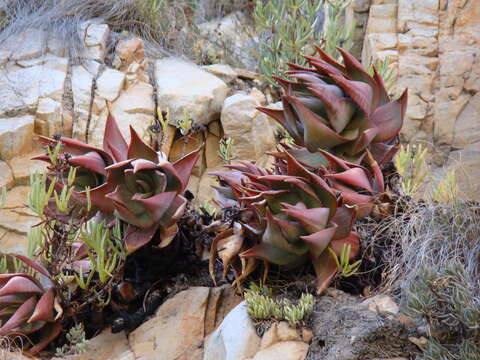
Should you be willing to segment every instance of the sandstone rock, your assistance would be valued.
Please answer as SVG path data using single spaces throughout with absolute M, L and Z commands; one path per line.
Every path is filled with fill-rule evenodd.
M 254 87 L 253 87 L 250 92 L 250 95 L 254 97 L 262 106 L 266 104 L 266 99 L 264 94 L 258 89 Z
M 29 181 L 30 175 L 36 172 L 42 172 L 46 169 L 48 164 L 46 162 L 35 160 L 30 160 L 34 157 L 39 155 L 43 153 L 43 150 L 37 149 L 32 152 L 23 155 L 17 156 L 12 159 L 8 161 L 9 166 L 13 171 L 13 176 L 15 185 L 28 185 Z
M 138 64 L 139 68 L 138 70 L 145 70 L 147 64 L 145 60 L 145 52 L 143 46 L 143 42 L 140 38 L 136 37 L 125 39 L 120 40 L 117 45 L 115 50 L 115 54 L 113 62 L 113 66 L 117 69 L 125 73 L 127 73 L 132 64 Z
M 0 253 L 13 253 L 21 255 L 28 256 L 28 240 L 25 234 L 21 235 L 13 231 L 8 231 L 2 228 L 2 224 L 0 222 Z
M 14 181 L 12 172 L 10 168 L 6 162 L 2 161 L 0 161 L 0 188 L 7 187 L 7 189 L 11 188 L 13 185 Z
M 203 174 L 200 179 L 197 196 L 196 197 L 195 204 L 197 207 L 202 205 L 207 202 L 211 202 L 214 197 L 214 192 L 212 186 L 218 185 L 218 181 L 217 181 L 216 177 L 210 175 L 207 173 L 214 171 L 225 170 L 221 166 L 216 168 L 207 168 Z
M 93 83 L 94 85 L 94 80 L 97 76 L 100 66 L 100 64 L 94 61 L 90 61 L 85 65 L 77 65 L 72 67 L 72 75 L 71 79 L 74 109 L 73 138 L 83 141 L 88 141 L 87 136 L 88 132 L 87 128 L 90 111 Z
M 54 134 L 63 133 L 62 118 L 62 106 L 61 102 L 51 99 L 53 98 L 40 98 L 38 104 L 36 113 L 35 124 L 35 133 L 46 136 L 53 136 Z M 37 130 L 39 128 L 42 130 Z
M 10 38 L 1 46 L 6 50 L 11 51 L 11 60 L 21 61 L 22 60 L 27 60 L 37 58 L 41 56 L 43 52 L 43 46 L 45 38 L 44 32 L 40 30 L 30 29 L 15 37 Z
M 203 360 L 236 360 L 252 357 L 256 352 L 260 344 L 260 339 L 256 333 L 252 322 L 247 312 L 245 302 L 242 302 L 233 309 L 225 318 L 219 328 L 208 337 L 205 341 Z
M 88 59 L 103 62 L 106 52 L 106 46 L 110 31 L 108 25 L 104 24 L 99 24 L 91 23 L 87 22 L 81 26 L 85 29 L 85 35 L 86 56 Z
M 196 151 L 204 145 L 204 137 L 203 133 L 199 132 L 191 135 L 181 137 L 174 141 L 170 149 L 169 156 L 169 161 L 174 162 L 194 151 Z M 195 166 L 192 171 L 192 175 L 200 177 L 202 175 L 206 167 L 205 162 L 205 158 L 203 155 L 203 149 L 201 149 L 201 155 Z
M 256 160 L 263 156 L 267 150 L 271 150 L 275 148 L 275 141 L 274 132 L 268 121 L 267 116 L 257 110 L 256 107 L 260 105 L 256 99 L 249 95 L 237 94 L 227 98 L 222 109 L 221 120 L 225 136 L 235 140 L 235 144 L 231 153 L 238 159 L 245 159 Z
M 262 350 L 280 341 L 279 340 L 279 339 L 277 331 L 278 329 L 278 323 L 274 322 L 270 327 L 263 335 L 261 339 L 260 346 L 260 350 Z
M 113 69 L 107 68 L 99 77 L 96 82 L 96 95 L 102 97 L 109 101 L 113 101 L 117 99 L 124 85 L 125 79 L 125 74 L 119 71 Z
M 236 71 L 231 67 L 229 65 L 221 64 L 211 64 L 213 65 L 208 65 L 201 67 L 205 70 L 214 75 L 218 77 L 222 80 L 227 84 L 231 84 L 237 77 L 238 75 Z
M 399 312 L 399 307 L 392 298 L 386 295 L 377 295 L 364 301 L 363 305 L 367 306 L 370 311 L 387 315 L 397 315 Z
M 129 335 L 129 342 L 136 359 L 156 359 L 160 353 L 163 360 L 193 360 L 202 358 L 202 346 L 205 333 L 204 325 L 206 308 L 208 303 L 209 289 L 204 287 L 194 287 L 181 292 L 174 297 L 166 301 L 157 311 L 154 317 L 141 325 Z
M 173 144 L 174 138 L 177 131 L 176 127 L 169 124 L 168 124 L 166 129 L 165 132 L 160 133 L 159 138 L 160 136 L 160 149 L 166 156 L 168 158 L 172 144 Z
M 17 186 L 8 191 L 5 205 L 0 211 L 0 228 L 20 235 L 26 235 L 29 230 L 32 226 L 37 224 L 39 220 L 34 213 L 30 211 L 26 205 L 29 192 L 31 191 L 31 188 L 27 186 Z
M 223 102 L 226 96 L 227 90 L 227 86 L 222 80 L 193 64 L 177 58 L 167 58 L 155 61 L 155 78 L 157 86 L 157 91 L 158 103 L 161 109 L 170 109 L 170 122 L 173 126 L 186 115 L 199 124 L 205 125 L 214 120 L 219 116 Z
M 135 360 L 136 358 L 129 345 L 128 340 L 124 332 L 113 334 L 110 329 L 106 329 L 90 340 L 85 354 L 71 356 L 67 356 L 64 360 L 89 360 L 93 359 L 98 360 Z M 51 360 L 60 360 L 58 357 Z
M 205 153 L 206 167 L 209 168 L 216 167 L 222 164 L 222 160 L 219 155 L 219 151 L 220 137 L 216 136 L 209 132 L 205 141 Z M 210 124 L 211 125 L 214 123 Z
M 23 153 L 31 151 L 34 127 L 34 118 L 31 116 L 21 116 L 23 117 L 11 118 L 0 118 L 0 159 L 6 160 L 11 159 L 15 156 Z
M 259 351 L 253 358 L 253 360 L 275 360 L 279 359 L 286 360 L 305 360 L 309 347 L 306 343 L 299 341 L 283 341 L 272 345 L 265 349 Z
M 480 201 L 480 182 L 477 180 L 480 179 L 480 143 L 476 143 L 462 150 L 452 151 L 449 155 L 445 168 L 446 171 L 453 171 L 457 174 L 456 179 L 460 191 L 459 195 L 461 199 Z
M 301 338 L 297 330 L 298 329 L 293 328 L 289 326 L 288 322 L 284 321 L 280 321 L 278 325 L 277 332 L 278 337 L 280 341 L 294 341 L 301 340 Z
M 302 339 L 305 343 L 310 344 L 314 336 L 312 330 L 307 328 L 302 328 Z

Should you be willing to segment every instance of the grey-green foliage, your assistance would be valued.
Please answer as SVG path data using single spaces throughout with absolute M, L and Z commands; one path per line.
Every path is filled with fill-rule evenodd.
M 390 94 L 394 90 L 396 83 L 398 73 L 395 67 L 391 65 L 390 58 L 386 55 L 383 59 L 379 59 L 373 64 L 370 59 L 370 64 L 366 64 L 366 67 L 373 76 L 374 68 L 383 80 L 387 90 Z
M 314 297 L 310 294 L 302 294 L 300 299 L 298 301 L 294 302 L 286 298 L 280 299 L 275 299 L 273 296 L 272 290 L 265 286 L 258 286 L 254 284 L 250 284 L 250 288 L 246 290 L 244 295 L 247 306 L 247 311 L 252 318 L 259 320 L 273 320 L 280 321 L 285 320 L 289 322 L 290 326 L 295 327 L 303 323 L 306 318 L 310 315 L 313 310 L 314 304 Z
M 321 21 L 323 0 L 256 0 L 253 15 L 256 29 L 259 33 L 259 42 L 256 55 L 259 60 L 260 71 L 271 84 L 276 84 L 271 76 L 283 76 L 283 72 L 288 69 L 287 62 L 291 62 L 302 65 L 306 63 L 302 55 L 312 54 L 312 45 L 317 42 L 321 28 Z
M 336 48 L 340 47 L 348 51 L 353 46 L 353 35 L 355 28 L 355 23 L 352 19 L 350 23 L 346 16 L 346 10 L 351 4 L 351 0 L 326 0 L 326 18 L 324 30 L 322 38 L 322 49 L 333 57 L 338 58 L 340 54 Z
M 73 355 L 77 355 L 85 353 L 87 350 L 89 342 L 90 341 L 86 340 L 84 328 L 83 328 L 82 324 L 77 324 L 70 329 L 66 336 L 67 340 L 67 344 L 63 345 L 61 348 L 57 348 L 55 356 L 62 357 Z
M 463 341 L 460 345 L 456 344 L 444 345 L 435 340 L 429 339 L 422 355 L 417 358 L 419 360 L 480 360 L 480 346 L 472 341 L 468 340 Z

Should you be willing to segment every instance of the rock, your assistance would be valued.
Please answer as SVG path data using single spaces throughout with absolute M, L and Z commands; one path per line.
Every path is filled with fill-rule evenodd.
M 107 68 L 99 77 L 96 82 L 96 95 L 102 97 L 106 100 L 113 101 L 117 99 L 124 85 L 125 79 L 125 74 L 119 71 L 113 69 Z
M 74 107 L 73 108 L 74 112 L 73 131 L 73 138 L 82 141 L 88 141 L 87 136 L 88 132 L 87 127 L 89 118 L 92 94 L 92 89 L 94 84 L 94 80 L 97 76 L 98 72 L 100 68 L 100 64 L 94 61 L 91 61 L 83 65 L 77 65 L 72 67 L 72 72 L 71 81 Z
M 309 359 L 335 360 L 339 359 L 346 360 L 356 360 L 360 358 L 370 359 L 377 357 L 401 357 L 414 358 L 419 350 L 407 339 L 415 334 L 415 329 L 409 328 L 393 317 L 388 317 L 369 310 L 367 306 L 358 303 L 358 298 L 337 290 L 336 296 L 327 295 L 318 298 L 312 317 L 313 330 L 314 338 L 310 346 Z
M 181 292 L 174 297 L 166 301 L 157 311 L 154 317 L 141 325 L 129 335 L 129 341 L 136 358 L 155 359 L 161 351 L 162 359 L 166 360 L 195 359 L 201 359 L 203 339 L 205 334 L 204 330 L 205 312 L 208 300 L 209 293 L 209 289 L 204 287 L 194 287 Z
M 274 322 L 270 327 L 263 335 L 261 339 L 260 348 L 260 350 L 267 348 L 272 345 L 280 341 L 279 340 L 279 339 L 277 331 L 278 329 L 278 323 Z
M 215 168 L 207 168 L 204 172 L 200 179 L 199 185 L 198 187 L 198 191 L 195 202 L 195 206 L 199 207 L 204 205 L 203 204 L 207 202 L 211 202 L 214 197 L 214 192 L 212 186 L 218 185 L 218 181 L 217 181 L 216 177 L 209 175 L 209 172 L 216 171 L 221 171 L 225 169 L 222 167 Z
M 181 158 L 194 151 L 196 151 L 204 145 L 204 137 L 203 133 L 199 132 L 194 134 L 186 136 L 182 136 L 174 141 L 170 149 L 169 156 L 169 162 L 175 162 Z M 202 175 L 205 169 L 205 158 L 203 155 L 203 149 L 201 149 L 201 155 L 195 166 L 192 171 L 192 175 L 200 177 Z
M 310 344 L 312 340 L 314 335 L 312 330 L 307 328 L 302 328 L 302 341 L 303 341 L 308 344 Z
M 4 187 L 8 189 L 12 187 L 14 183 L 13 175 L 11 170 L 7 163 L 3 161 L 0 160 L 0 189 Z
M 227 93 L 227 85 L 220 79 L 197 66 L 177 58 L 167 58 L 155 61 L 155 79 L 157 86 L 158 105 L 165 110 L 170 109 L 170 123 L 175 126 L 178 120 L 183 120 L 185 115 L 191 118 L 198 124 L 206 125 L 212 121 L 218 119 L 222 105 Z
M 40 173 L 47 169 L 48 164 L 45 162 L 36 160 L 32 160 L 33 157 L 43 154 L 43 150 L 37 149 L 32 152 L 23 155 L 17 156 L 12 159 L 8 161 L 9 166 L 13 171 L 13 176 L 15 185 L 28 185 L 29 181 L 30 175 L 36 172 Z
M 140 69 L 140 70 L 144 70 L 148 65 L 145 58 L 145 53 L 143 45 L 143 41 L 137 37 L 131 37 L 133 38 L 124 39 L 120 40 L 117 45 L 115 50 L 115 54 L 113 62 L 113 66 L 117 69 L 125 73 L 129 72 L 129 68 L 134 64 L 138 64 Z
M 241 94 L 236 94 L 226 99 L 222 110 L 221 121 L 223 128 L 224 136 L 234 139 L 235 143 L 233 147 L 232 153 L 237 160 L 242 159 L 257 160 L 264 155 L 266 151 L 273 150 L 276 144 L 275 139 L 274 132 L 268 121 L 267 116 L 256 109 L 260 104 L 253 96 Z
M 22 235 L 26 235 L 29 230 L 32 226 L 37 224 L 39 220 L 33 212 L 26 205 L 29 193 L 32 189 L 27 186 L 15 186 L 7 194 L 6 202 L 4 206 L 0 211 L 0 228 Z
M 465 200 L 469 200 L 480 201 L 480 181 L 477 180 L 480 179 L 480 143 L 469 146 L 463 150 L 452 151 L 450 154 L 446 164 L 444 173 L 448 171 L 453 171 L 457 174 L 456 177 L 457 184 L 459 188 L 459 197 Z
M 31 151 L 34 127 L 34 118 L 28 115 L 26 116 L 11 118 L 0 118 L 0 159 L 6 160 L 11 159 L 15 156 L 21 154 Z
M 253 87 L 250 92 L 250 95 L 254 97 L 259 103 L 261 106 L 266 105 L 266 99 L 264 94 L 258 89 L 254 87 Z
M 211 168 L 216 167 L 222 164 L 223 160 L 219 156 L 220 132 L 220 123 L 216 121 L 209 124 L 207 137 L 205 141 L 205 153 L 206 167 Z
M 398 315 L 399 311 L 399 307 L 392 298 L 386 295 L 378 295 L 363 301 L 363 305 L 367 306 L 369 310 L 378 313 L 388 315 Z
M 294 341 L 301 340 L 301 338 L 297 330 L 298 329 L 293 328 L 289 326 L 288 322 L 284 321 L 280 321 L 278 325 L 277 330 L 277 335 L 280 341 Z
M 136 359 L 156 359 L 161 351 L 161 360 L 189 360 L 202 359 L 204 337 L 222 322 L 223 318 L 240 300 L 233 292 L 230 286 L 218 288 L 193 287 L 179 293 L 162 304 L 153 318 L 144 323 L 129 335 L 129 342 Z
M 130 348 L 127 337 L 124 332 L 113 334 L 110 329 L 106 329 L 90 340 L 85 354 L 71 356 L 67 356 L 64 360 L 89 360 L 93 359 L 98 360 L 134 360 L 136 359 L 134 354 Z M 54 358 L 51 360 L 61 360 L 58 358 Z
M 236 71 L 231 67 L 229 65 L 221 64 L 214 64 L 210 65 L 202 66 L 203 69 L 214 75 L 218 77 L 222 80 L 227 84 L 231 84 L 237 77 L 238 75 Z
M 84 35 L 86 50 L 86 57 L 90 60 L 94 60 L 98 61 L 103 62 L 106 52 L 106 48 L 107 42 L 110 32 L 108 25 L 104 24 L 97 24 L 88 22 L 80 26 L 85 29 L 85 35 Z
M 44 51 L 44 47 L 45 35 L 43 31 L 34 29 L 30 29 L 17 36 L 9 38 L 2 46 L 3 50 L 11 53 L 10 59 L 17 61 L 28 60 L 40 57 Z
M 308 344 L 301 341 L 284 341 L 276 343 L 270 346 L 265 349 L 259 351 L 253 358 L 253 360 L 275 360 L 279 359 L 286 360 L 304 360 L 306 357 L 309 348 Z
M 47 136 L 52 136 L 55 134 L 63 134 L 62 113 L 62 103 L 51 98 L 45 97 L 47 98 L 40 98 L 38 104 L 36 113 L 35 124 L 35 132 L 42 135 Z M 42 130 L 38 132 L 37 128 L 41 128 Z M 41 125 L 37 125 L 40 123 Z
M 244 301 L 233 309 L 225 318 L 220 326 L 209 336 L 205 340 L 203 360 L 238 360 L 252 357 L 256 352 L 260 344 L 260 339 L 256 333 L 252 322 L 247 312 L 246 305 Z
M 176 127 L 169 124 L 168 124 L 166 129 L 164 133 L 160 133 L 161 140 L 160 149 L 166 156 L 168 158 L 174 139 L 177 129 Z
M 26 234 L 21 235 L 13 231 L 9 231 L 2 228 L 2 224 L 0 222 L 0 253 L 13 253 L 26 256 L 29 256 L 28 251 L 28 239 Z

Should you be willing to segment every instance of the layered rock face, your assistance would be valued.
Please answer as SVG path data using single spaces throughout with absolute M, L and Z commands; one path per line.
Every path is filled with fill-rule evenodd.
M 402 133 L 405 142 L 424 142 L 432 148 L 432 161 L 437 166 L 445 165 L 450 169 L 457 169 L 461 175 L 458 176 L 464 197 L 480 199 L 480 185 L 474 181 L 480 174 L 480 96 L 478 92 L 480 88 L 480 2 L 473 0 L 371 0 L 369 17 L 363 51 L 363 60 L 383 58 L 388 55 L 395 63 L 398 70 L 397 89 L 409 88 L 409 102 L 406 121 Z

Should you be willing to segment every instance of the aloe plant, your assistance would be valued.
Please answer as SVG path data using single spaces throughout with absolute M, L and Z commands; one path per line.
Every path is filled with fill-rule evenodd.
M 107 214 L 114 214 L 129 224 L 124 239 L 128 252 L 133 252 L 150 241 L 156 232 L 160 230 L 161 247 L 169 245 L 177 231 L 176 222 L 183 214 L 187 200 L 181 195 L 186 187 L 192 170 L 199 156 L 198 151 L 187 155 L 172 164 L 149 146 L 143 142 L 132 127 L 130 129 L 131 139 L 128 145 L 121 133 L 114 118 L 109 116 L 106 123 L 103 147 L 102 149 L 74 140 L 62 137 L 58 140 L 41 137 L 41 142 L 47 146 L 49 153 L 35 158 L 51 163 L 49 174 L 56 186 L 60 188 L 59 192 L 54 192 L 57 208 L 63 212 L 68 212 L 68 200 L 72 197 L 83 202 L 86 208 L 92 207 Z M 49 188 L 47 195 L 52 193 Z
M 275 173 L 245 162 L 239 164 L 226 166 L 230 171 L 213 172 L 221 181 L 221 186 L 215 188 L 218 203 L 223 206 L 237 206 L 240 210 L 240 215 L 231 227 L 220 233 L 213 241 L 211 252 L 211 264 L 217 255 L 223 260 L 225 274 L 227 266 L 232 266 L 237 276 L 237 284 L 255 269 L 255 259 L 284 266 L 297 266 L 308 260 L 312 260 L 317 276 L 317 285 L 319 293 L 326 288 L 337 272 L 336 262 L 327 249 L 330 248 L 340 257 L 342 245 L 347 244 L 351 246 L 350 260 L 356 257 L 359 251 L 359 236 L 351 230 L 356 213 L 354 208 L 343 206 L 337 199 L 335 193 L 321 177 L 305 168 L 291 155 L 287 153 L 276 154 L 277 165 Z
M 0 336 L 10 338 L 15 341 L 19 336 L 34 337 L 37 341 L 23 341 L 24 350 L 32 356 L 40 351 L 59 335 L 61 331 L 61 326 L 59 321 L 63 314 L 62 307 L 49 273 L 45 268 L 31 260 L 20 255 L 12 256 L 13 260 L 20 260 L 28 273 L 18 272 L 8 272 L 0 274 L 0 312 L 2 320 L 0 330 Z
M 311 67 L 289 64 L 291 69 L 287 74 L 296 80 L 276 79 L 283 88 L 283 110 L 260 107 L 259 109 L 279 122 L 293 138 L 296 145 L 307 148 L 296 148 L 291 152 L 307 165 L 311 165 L 312 153 L 317 155 L 316 161 L 327 165 L 327 161 L 316 151 L 323 149 L 352 162 L 359 163 L 365 158 L 365 150 L 369 149 L 375 160 L 381 165 L 392 158 L 398 148 L 398 135 L 403 123 L 407 102 L 407 90 L 396 100 L 390 99 L 382 79 L 375 70 L 372 77 L 354 57 L 342 49 L 337 48 L 343 56 L 343 65 L 318 48 L 319 57 L 304 56 Z

